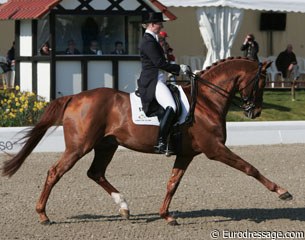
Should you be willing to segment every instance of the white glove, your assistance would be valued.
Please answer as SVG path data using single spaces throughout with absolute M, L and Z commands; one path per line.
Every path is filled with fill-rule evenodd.
M 185 75 L 189 74 L 191 71 L 189 66 L 184 64 L 181 64 L 180 67 L 180 73 L 181 73 Z

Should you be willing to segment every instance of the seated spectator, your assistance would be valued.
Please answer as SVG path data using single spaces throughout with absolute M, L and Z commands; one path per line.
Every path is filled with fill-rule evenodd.
M 295 80 L 299 78 L 299 74 L 296 56 L 294 52 L 293 51 L 292 52 L 293 48 L 291 44 L 288 44 L 286 48 L 286 50 L 282 51 L 278 56 L 276 60 L 276 66 L 278 70 L 282 73 L 284 79 L 285 78 L 292 78 Z
M 123 42 L 119 41 L 116 41 L 115 43 L 115 47 L 114 51 L 111 52 L 111 54 L 115 54 L 120 55 L 125 54 L 125 52 L 123 48 Z
M 75 47 L 75 43 L 73 39 L 70 39 L 68 42 L 68 47 L 65 51 L 65 53 L 69 55 L 80 54 L 80 51 Z
M 45 42 L 40 49 L 40 55 L 44 55 L 45 56 L 50 55 L 51 48 L 50 47 L 49 43 L 47 42 Z
M 85 53 L 89 54 L 102 55 L 102 51 L 99 49 L 98 42 L 96 40 L 92 40 L 90 43 L 90 45 L 89 50 Z

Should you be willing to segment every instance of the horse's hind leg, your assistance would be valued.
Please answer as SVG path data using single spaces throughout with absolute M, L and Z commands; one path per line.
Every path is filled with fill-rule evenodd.
M 77 161 L 78 160 L 83 156 L 76 152 L 72 152 L 68 150 L 66 150 L 60 159 L 49 169 L 43 190 L 38 201 L 36 205 L 36 210 L 39 215 L 41 224 L 50 224 L 50 220 L 46 214 L 46 207 L 47 201 L 51 192 L 51 191 L 55 185 L 65 173 L 71 169 Z
M 252 165 L 235 154 L 226 147 L 225 146 L 221 149 L 217 149 L 219 150 L 216 155 L 210 155 L 212 156 L 206 155 L 211 159 L 213 159 L 224 163 L 230 166 L 243 172 L 248 175 L 253 177 L 263 184 L 266 188 L 273 192 L 277 193 L 280 199 L 285 200 L 290 200 L 292 199 L 292 195 L 285 189 L 281 187 L 275 183 L 271 181 L 264 176 L 253 166 Z
M 88 177 L 95 181 L 99 185 L 104 188 L 113 199 L 115 203 L 119 205 L 119 212 L 121 216 L 128 219 L 129 217 L 129 209 L 127 203 L 122 194 L 120 194 L 118 190 L 109 183 L 105 176 L 105 172 L 107 167 L 112 159 L 114 154 L 118 147 L 116 144 L 108 142 L 105 138 L 104 141 L 94 148 L 95 154 L 92 164 L 89 169 L 87 173 Z

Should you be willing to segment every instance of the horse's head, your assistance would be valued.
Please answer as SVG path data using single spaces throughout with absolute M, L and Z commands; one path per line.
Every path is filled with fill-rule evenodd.
M 260 116 L 262 109 L 263 97 L 263 93 L 266 81 L 266 71 L 269 66 L 270 68 L 270 66 L 272 62 L 263 62 L 265 63 L 260 63 L 258 67 L 256 72 L 253 72 L 253 74 L 246 74 L 245 78 L 242 80 L 242 84 L 239 84 L 238 89 L 241 95 L 241 96 L 243 103 L 242 107 L 244 111 L 245 116 L 249 118 L 253 119 Z

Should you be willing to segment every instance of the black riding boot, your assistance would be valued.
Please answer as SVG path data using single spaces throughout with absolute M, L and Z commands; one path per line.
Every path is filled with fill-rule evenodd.
M 163 118 L 161 119 L 160 126 L 159 135 L 157 144 L 154 148 L 156 153 L 163 153 L 172 154 L 172 152 L 170 153 L 168 152 L 167 147 L 167 139 L 170 132 L 171 126 L 172 126 L 175 115 L 175 113 L 172 107 L 167 107 L 164 114 Z

